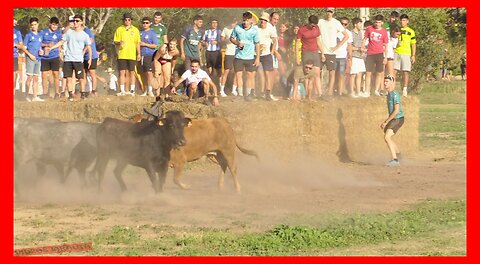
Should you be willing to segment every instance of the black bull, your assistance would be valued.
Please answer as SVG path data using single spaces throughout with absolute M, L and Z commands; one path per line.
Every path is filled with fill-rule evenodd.
M 107 118 L 101 123 L 96 132 L 97 138 L 97 158 L 95 170 L 98 175 L 98 187 L 100 192 L 101 184 L 108 161 L 112 158 L 116 159 L 117 163 L 114 169 L 114 174 L 121 187 L 122 191 L 127 189 L 122 177 L 122 173 L 128 164 L 143 168 L 145 169 L 152 183 L 155 192 L 161 192 L 163 188 L 170 158 L 170 151 L 174 148 L 185 145 L 184 128 L 192 122 L 189 118 L 185 118 L 183 113 L 178 111 L 169 111 L 164 118 L 138 123 L 134 123 L 111 118 Z

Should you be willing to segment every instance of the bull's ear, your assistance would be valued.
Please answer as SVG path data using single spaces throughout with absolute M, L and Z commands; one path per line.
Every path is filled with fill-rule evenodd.
M 186 126 L 188 127 L 192 126 L 192 120 L 189 118 L 185 118 L 185 120 L 187 124 Z
M 166 122 L 166 118 L 161 118 L 159 119 L 158 120 L 158 124 L 159 126 L 163 126 Z

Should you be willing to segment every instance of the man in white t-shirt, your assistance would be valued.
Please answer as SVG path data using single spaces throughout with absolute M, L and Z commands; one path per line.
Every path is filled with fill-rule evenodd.
M 343 17 L 339 19 L 341 23 L 344 28 L 345 28 L 348 35 L 348 40 L 340 47 L 336 51 L 336 61 L 337 65 L 336 70 L 336 78 L 338 93 L 340 96 L 344 94 L 349 94 L 345 90 L 345 74 L 347 67 L 349 68 L 351 64 L 352 54 L 352 45 L 353 39 L 352 34 L 347 28 L 349 21 L 348 17 Z M 337 35 L 338 41 L 342 41 L 344 37 L 343 33 L 338 32 Z
M 234 27 L 238 24 L 238 19 L 234 16 L 230 25 L 225 27 L 222 31 L 221 36 L 222 41 L 226 42 L 226 49 L 224 59 L 224 71 L 221 79 L 220 80 L 220 95 L 223 97 L 227 96 L 224 89 L 231 68 L 233 71 L 233 64 L 235 55 L 235 51 L 236 47 L 230 40 L 230 36 Z M 232 89 L 232 95 L 236 96 L 238 95 L 243 96 L 243 91 L 237 91 L 237 85 L 236 76 L 234 73 L 234 77 Z
M 272 94 L 272 90 L 274 79 L 274 67 L 273 63 L 272 50 L 276 50 L 277 42 L 277 34 L 276 30 L 273 25 L 269 23 L 270 15 L 264 11 L 259 19 L 260 23 L 259 28 L 259 40 L 261 49 L 260 60 L 265 78 L 264 77 L 265 82 L 261 82 L 260 86 L 261 94 L 265 91 L 265 99 L 268 101 L 277 101 L 278 99 L 274 98 Z
M 214 95 L 213 100 L 213 105 L 217 106 L 219 104 L 217 92 L 217 88 L 206 71 L 200 69 L 200 61 L 195 59 L 191 60 L 190 68 L 183 73 L 179 80 L 176 81 L 172 87 L 176 89 L 179 85 L 185 81 L 186 87 L 186 94 L 189 98 L 189 100 L 199 97 L 205 97 L 205 105 L 212 105 L 208 99 L 209 91 L 211 86 Z
M 335 52 L 346 43 L 349 38 L 347 33 L 345 29 L 338 20 L 333 17 L 335 9 L 330 7 L 325 10 L 326 12 L 325 19 L 320 19 L 318 24 L 320 31 L 320 36 L 323 47 L 326 60 L 321 62 L 320 69 L 322 69 L 324 64 L 329 72 L 328 95 L 333 97 L 333 92 L 335 80 L 336 58 Z M 339 32 L 343 35 L 343 39 L 339 42 L 337 40 Z

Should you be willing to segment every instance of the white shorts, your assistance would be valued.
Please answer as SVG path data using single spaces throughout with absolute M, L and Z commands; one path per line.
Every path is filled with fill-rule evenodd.
M 399 54 L 395 53 L 394 65 L 394 69 L 398 71 L 405 71 L 410 72 L 411 70 L 411 56 L 407 55 Z
M 354 57 L 352 59 L 352 63 L 350 71 L 350 74 L 353 75 L 360 73 L 362 73 L 366 72 L 365 62 L 363 59 Z

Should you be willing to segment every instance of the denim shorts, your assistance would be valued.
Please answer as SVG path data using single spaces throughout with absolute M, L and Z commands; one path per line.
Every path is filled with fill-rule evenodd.
M 32 61 L 27 55 L 26 60 L 26 74 L 29 75 L 39 76 L 40 74 L 41 62 L 40 60 Z

